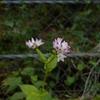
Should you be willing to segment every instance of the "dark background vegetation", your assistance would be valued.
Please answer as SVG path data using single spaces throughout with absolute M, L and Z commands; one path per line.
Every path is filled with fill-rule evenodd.
M 35 53 L 34 51 L 28 48 L 24 43 L 32 37 L 35 38 L 42 38 L 45 43 L 44 45 L 40 47 L 41 51 L 44 53 L 50 52 L 52 49 L 52 41 L 57 37 L 61 37 L 65 39 L 71 46 L 72 53 L 73 52 L 77 53 L 84 52 L 88 52 L 94 48 L 98 43 L 99 45 L 100 37 L 100 5 L 98 4 L 80 4 L 82 3 L 74 4 L 20 4 L 6 4 L 0 3 L 0 54 L 24 54 Z M 70 58 L 66 59 L 64 63 L 58 63 L 58 66 L 51 72 L 53 73 L 48 76 L 50 80 L 46 80 L 50 83 L 49 84 L 47 88 L 52 90 L 52 94 L 62 100 L 66 100 L 70 98 L 79 98 L 83 94 L 85 83 L 91 69 L 95 66 L 95 72 L 98 74 L 93 74 L 88 81 L 92 83 L 87 86 L 87 90 L 84 92 L 88 91 L 91 95 L 88 97 L 91 98 L 93 94 L 96 99 L 100 92 L 99 73 L 100 68 L 99 67 L 99 63 L 95 65 L 98 60 L 98 58 L 79 58 L 75 57 L 77 58 Z M 43 72 L 44 74 L 43 66 L 39 59 L 27 58 L 18 59 L 14 58 L 16 59 L 1 59 L 0 62 L 0 96 L 0 100 L 10 100 L 10 97 L 18 91 L 20 91 L 20 90 L 15 84 L 15 87 L 6 80 L 8 78 L 18 78 L 18 82 L 29 83 L 31 83 L 29 78 L 31 74 L 30 75 L 26 74 L 34 69 L 34 75 L 38 74 L 40 81 L 43 77 Z M 96 86 L 94 90 L 94 88 L 91 90 L 92 86 Z M 19 81 L 21 77 L 22 81 Z M 10 85 L 11 89 L 8 89 Z M 33 76 L 33 71 L 32 74 Z M 20 99 L 23 100 L 25 99 Z

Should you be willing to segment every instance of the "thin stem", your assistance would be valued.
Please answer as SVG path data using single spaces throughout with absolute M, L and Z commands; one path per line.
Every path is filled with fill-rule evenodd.
M 37 48 L 36 47 L 36 52 L 37 52 L 43 63 L 44 62 L 45 63 L 47 59 L 46 58 L 42 52 Z
M 45 74 L 42 87 L 42 92 L 44 89 L 45 85 L 48 73 L 47 63 L 46 66 Z

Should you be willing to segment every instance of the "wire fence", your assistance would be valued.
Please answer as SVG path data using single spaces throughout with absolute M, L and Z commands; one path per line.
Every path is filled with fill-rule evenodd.
M 8 59 L 6 58 L 10 59 L 21 58 L 28 58 L 26 57 L 33 58 L 37 58 L 38 56 L 38 54 L 16 54 L 18 55 L 13 54 L 10 54 L 6 55 L 0 55 L 0 59 Z M 71 58 L 78 57 L 82 57 L 80 58 L 85 57 L 87 57 L 85 58 L 90 57 L 95 57 L 99 58 L 100 57 L 100 53 L 71 53 L 66 55 L 68 56 L 67 57 Z M 48 57 L 48 54 L 44 54 L 45 57 Z

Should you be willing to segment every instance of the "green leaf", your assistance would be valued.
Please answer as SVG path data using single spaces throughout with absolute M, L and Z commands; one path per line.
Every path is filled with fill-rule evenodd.
M 35 91 L 37 92 L 33 92 L 29 94 L 26 98 L 26 100 L 44 100 L 42 98 L 46 96 L 48 93 L 45 91 Z
M 19 86 L 17 85 L 10 85 L 7 89 L 6 94 L 14 90 Z
M 23 75 L 25 75 L 30 76 L 34 74 L 34 68 L 28 67 L 26 69 L 25 67 L 21 73 Z
M 71 26 L 71 31 L 75 30 L 77 28 L 78 24 L 74 23 L 73 24 L 72 28 Z M 74 18 L 74 20 L 75 20 L 75 19 Z
M 28 32 L 24 29 L 25 30 L 22 30 L 21 34 L 24 35 Z
M 90 64 L 94 66 L 97 64 L 97 63 L 93 61 L 89 61 L 89 65 Z
M 29 94 L 26 98 L 26 100 L 41 100 L 40 96 L 39 98 L 40 93 L 36 92 L 33 92 Z
M 17 85 L 22 83 L 21 79 L 23 78 L 19 77 L 14 77 L 16 78 L 12 77 L 14 78 L 7 78 L 5 81 L 6 84 L 9 85 Z
M 23 98 L 26 97 L 24 93 L 20 92 L 18 92 L 16 93 L 12 96 L 10 100 L 18 100 Z
M 45 64 L 44 68 L 46 68 L 44 69 L 48 68 L 48 72 L 52 71 L 56 66 L 58 61 L 58 58 L 56 57 L 54 57 L 49 63 Z
M 84 69 L 84 68 L 83 64 L 79 63 L 77 66 L 77 69 L 80 71 Z
M 75 77 L 68 76 L 66 80 L 64 81 L 66 85 L 70 85 L 74 83 L 75 81 Z
M 17 71 L 12 71 L 13 76 L 18 76 L 19 74 L 19 72 Z
M 38 88 L 39 88 L 43 85 L 43 81 L 37 80 L 39 81 L 32 81 L 32 82 L 34 85 L 35 86 Z M 45 82 L 45 84 L 46 84 L 46 83 Z
M 37 81 L 38 80 L 38 76 L 36 75 L 33 76 L 32 74 L 31 79 L 33 81 Z
M 51 81 L 49 83 L 50 87 L 54 87 L 55 86 L 55 82 Z
M 88 9 L 90 10 L 85 11 L 85 15 L 89 15 L 92 11 L 92 9 Z M 88 0 L 87 4 L 89 2 Z M 91 2 L 91 1 L 90 0 L 90 2 Z
M 34 92 L 35 93 L 40 91 L 34 86 L 32 85 L 19 85 L 19 86 L 24 94 L 26 95 L 30 95 L 29 94 Z
M 14 22 L 10 21 L 5 21 L 5 23 L 4 24 L 12 28 L 14 26 Z
M 41 100 L 52 100 L 52 97 L 50 93 L 47 93 L 46 95 L 41 98 Z

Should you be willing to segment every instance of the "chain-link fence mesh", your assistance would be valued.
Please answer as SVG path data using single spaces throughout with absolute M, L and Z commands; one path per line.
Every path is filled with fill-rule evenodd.
M 66 98 L 75 98 L 82 95 L 81 99 L 84 99 L 85 97 L 90 98 L 95 95 L 95 94 L 100 92 L 98 86 L 99 88 L 99 69 L 100 71 L 99 66 L 100 61 L 99 56 L 100 58 L 99 49 L 99 45 L 96 45 L 100 42 L 98 41 L 100 34 L 100 16 L 99 14 L 100 6 L 98 5 L 99 1 L 97 0 L 94 1 L 90 0 L 91 4 L 81 4 L 83 1 L 78 2 L 78 5 L 76 1 L 60 0 L 51 1 L 45 0 L 47 1 L 40 0 L 42 1 L 36 0 L 33 1 L 29 0 L 24 1 L 24 3 L 32 4 L 31 5 L 27 5 L 33 12 L 32 18 L 33 16 L 34 18 L 34 23 L 30 22 L 32 26 L 34 29 L 35 33 L 39 33 L 39 37 L 40 37 L 49 41 L 49 37 L 50 37 L 48 34 L 52 35 L 51 37 L 64 36 L 69 41 L 75 37 L 79 36 L 80 40 L 76 38 L 76 44 L 81 46 L 79 47 L 80 52 L 83 48 L 83 52 L 88 52 L 86 53 L 75 53 L 78 52 L 76 47 L 76 46 L 70 43 L 73 47 L 72 46 L 72 52 L 68 54 L 68 59 L 67 59 L 65 64 L 59 63 L 55 69 L 53 71 L 53 75 L 54 73 L 55 77 L 51 75 L 52 76 L 51 80 L 55 80 L 52 82 L 56 83 L 51 87 L 53 88 L 49 87 L 52 92 L 54 96 L 58 97 L 62 100 L 66 100 Z M 17 55 L 11 54 L 13 55 L 7 54 L 9 55 L 0 55 L 0 59 L 10 59 L 28 57 L 33 58 L 38 56 L 30 54 L 32 55 L 25 56 L 22 54 Z M 2 1 L 7 4 L 8 3 L 15 3 L 19 4 L 20 2 L 19 0 L 15 1 L 7 0 Z M 16 31 L 20 27 L 16 26 L 12 28 L 12 31 Z M 3 12 L 4 15 L 8 15 L 8 11 L 4 12 L 6 13 Z M 84 34 L 84 37 L 87 37 L 83 39 L 83 35 L 79 35 L 82 34 Z M 96 40 L 96 43 L 91 42 Z M 71 35 L 69 35 L 65 33 L 69 33 Z M 75 34 L 71 33 L 75 32 Z M 93 4 L 95 3 L 97 3 L 98 4 Z M 57 71 L 56 76 L 55 74 Z M 79 34 L 78 35 L 74 35 L 77 34 Z M 76 49 L 73 49 L 75 47 Z M 47 56 L 46 53 L 45 56 Z M 96 48 L 93 47 L 95 46 Z

